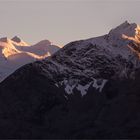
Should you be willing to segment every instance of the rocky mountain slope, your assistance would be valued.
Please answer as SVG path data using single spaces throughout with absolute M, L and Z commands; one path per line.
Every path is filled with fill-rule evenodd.
M 82 95 L 86 94 L 86 90 L 92 85 L 93 87 L 97 89 L 101 92 L 105 84 L 109 79 L 122 78 L 130 78 L 134 79 L 135 69 L 139 68 L 140 65 L 139 60 L 139 44 L 138 40 L 139 34 L 139 26 L 135 24 L 130 24 L 127 22 L 125 22 L 114 29 L 113 29 L 106 35 L 100 37 L 83 40 L 78 41 L 69 43 L 62 49 L 54 54 L 51 58 L 41 62 L 37 65 L 42 68 L 42 73 L 55 82 L 56 86 L 60 87 L 63 86 L 65 87 L 65 91 L 69 94 L 73 93 L 75 89 L 80 91 Z
M 9 39 L 5 37 L 0 39 L 0 81 L 2 81 L 3 80 L 17 69 L 22 66 L 28 63 L 43 59 L 51 55 L 56 51 L 60 48 L 59 47 L 51 44 L 51 42 L 47 40 L 44 40 L 32 46 L 28 44 L 19 38 L 20 37 L 15 36 L 14 38 L 10 39 Z
M 0 137 L 3 138 L 108 138 L 140 138 L 140 118 L 139 120 L 140 113 L 139 109 L 140 103 L 139 101 L 140 97 L 139 93 L 140 89 L 139 84 L 140 80 L 139 47 L 139 26 L 136 24 L 131 24 L 125 22 L 114 29 L 113 29 L 107 34 L 100 37 L 72 42 L 68 44 L 48 58 L 44 60 L 28 64 L 20 68 L 4 80 L 0 85 Z

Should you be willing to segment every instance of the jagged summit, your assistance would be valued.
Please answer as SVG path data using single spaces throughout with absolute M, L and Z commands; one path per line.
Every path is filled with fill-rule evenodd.
M 112 38 L 113 39 L 114 38 L 115 40 L 115 38 L 119 39 L 123 37 L 121 36 L 124 35 L 131 37 L 135 37 L 136 33 L 136 32 L 138 25 L 135 23 L 130 24 L 128 21 L 125 21 L 125 22 L 121 24 L 115 28 L 110 31 L 109 34 Z
M 18 37 L 16 36 L 11 39 L 7 38 L 9 37 L 4 37 L 0 38 L 0 42 L 2 43 L 13 44 L 15 46 L 31 46 L 29 44 L 25 42 L 21 39 Z
M 21 40 L 18 36 L 14 36 L 11 40 L 13 40 L 15 42 L 20 43 L 21 41 Z
M 15 36 L 10 40 L 14 42 L 13 43 L 17 46 L 31 46 L 29 44 L 23 41 L 20 37 L 16 36 Z
M 113 29 L 114 30 L 122 30 L 128 27 L 128 26 L 131 27 L 129 26 L 133 27 L 132 26 L 136 27 L 138 25 L 135 23 L 130 23 L 127 21 L 126 21 L 122 23 Z

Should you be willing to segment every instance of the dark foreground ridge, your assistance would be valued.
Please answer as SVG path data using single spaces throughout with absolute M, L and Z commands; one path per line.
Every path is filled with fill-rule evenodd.
M 43 75 L 41 75 L 38 67 L 36 67 L 32 64 L 23 67 L 17 71 L 10 77 L 0 85 L 0 137 L 3 138 L 140 138 L 140 113 L 139 109 L 140 105 L 140 93 L 139 95 L 140 87 L 139 85 L 140 81 L 140 73 L 138 72 L 135 80 L 111 80 L 106 84 L 102 93 L 92 88 L 88 88 L 88 93 L 82 97 L 79 93 L 70 95 L 68 98 L 65 98 L 65 94 L 64 90 L 56 87 L 53 82 L 48 79 Z

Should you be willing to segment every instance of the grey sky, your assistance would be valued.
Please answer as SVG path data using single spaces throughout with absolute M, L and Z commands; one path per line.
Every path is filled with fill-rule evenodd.
M 0 37 L 6 36 L 11 37 L 15 35 L 19 36 L 24 40 L 29 43 L 36 43 L 43 39 L 48 39 L 57 44 L 62 45 L 75 40 L 79 39 L 83 39 L 102 35 L 108 32 L 111 28 L 115 27 L 126 20 L 130 22 L 136 22 L 138 25 L 140 22 L 140 18 L 139 14 L 140 6 L 140 0 L 0 0 Z

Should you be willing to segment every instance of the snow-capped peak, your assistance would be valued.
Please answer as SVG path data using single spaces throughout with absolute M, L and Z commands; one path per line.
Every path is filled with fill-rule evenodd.
M 13 41 L 18 43 L 22 41 L 21 40 L 18 36 L 14 36 L 11 40 L 13 40 Z
M 0 82 L 3 80 L 10 74 L 23 65 L 28 63 L 33 62 L 37 60 L 41 60 L 46 58 L 47 57 L 51 55 L 60 48 L 57 46 L 51 45 L 51 42 L 47 40 L 40 41 L 40 42 L 34 45 L 30 45 L 25 42 L 17 36 L 16 36 L 11 39 L 10 39 L 6 37 L 0 38 Z
M 48 40 L 43 40 L 34 45 L 40 45 L 38 46 L 46 45 L 44 46 L 52 45 L 52 43 Z
M 138 25 L 135 23 L 133 23 L 131 24 L 126 21 L 125 22 L 121 24 L 114 29 L 113 29 L 109 32 L 109 36 L 114 40 L 115 39 L 116 40 L 117 38 L 117 40 L 122 38 L 123 35 L 130 37 L 135 37 L 136 33 L 136 30 Z
M 135 23 L 133 23 L 131 24 L 127 22 L 129 21 L 125 21 L 125 22 L 121 24 L 114 29 L 111 30 L 108 35 L 109 35 L 110 40 L 117 41 L 121 39 L 121 40 L 124 39 L 131 40 L 135 42 L 136 43 L 140 43 L 140 26 Z
M 12 43 L 16 46 L 31 46 L 29 44 L 25 42 L 17 36 L 15 36 L 10 40 L 14 42 Z
M 11 55 L 13 55 L 19 53 L 19 52 L 15 47 L 12 41 L 13 40 L 11 40 L 6 37 L 2 37 L 4 38 L 0 38 L 0 44 L 1 52 L 0 56 L 2 56 L 2 55 L 6 58 L 7 58 Z
M 132 31 L 130 32 L 129 33 L 129 34 L 125 32 L 123 33 L 122 34 L 122 38 L 125 39 L 134 41 L 136 43 L 140 43 L 140 26 L 139 25 L 135 25 Z

